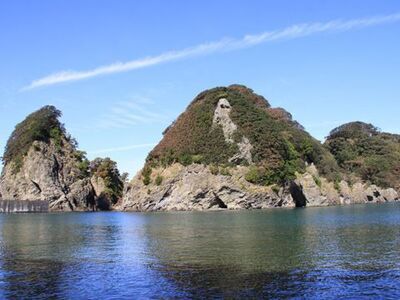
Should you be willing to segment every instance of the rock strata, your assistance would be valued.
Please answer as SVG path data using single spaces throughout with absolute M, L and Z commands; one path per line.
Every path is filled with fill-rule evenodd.
M 213 175 L 207 166 L 195 164 L 188 166 L 183 166 L 179 164 L 175 164 L 165 169 L 156 169 L 153 173 L 153 182 L 157 176 L 163 176 L 163 185 L 150 184 L 146 186 L 142 182 L 139 175 L 134 178 L 130 185 L 126 187 L 123 200 L 119 209 L 123 210 L 142 211 L 191 210 L 230 209 L 234 210 L 241 209 L 261 209 L 277 207 L 299 207 L 328 206 L 345 204 L 390 202 L 398 200 L 399 196 L 394 189 L 382 189 L 373 185 L 357 184 L 350 188 L 346 182 L 342 181 L 339 188 L 335 188 L 335 184 L 323 178 L 319 179 L 322 183 L 316 183 L 315 176 L 319 176 L 317 170 L 313 165 L 309 166 L 304 174 L 297 174 L 297 178 L 289 185 L 279 188 L 272 186 L 261 186 L 249 183 L 244 178 L 248 167 L 239 166 L 229 170 L 230 175 Z
M 123 182 L 115 162 L 108 158 L 98 158 L 90 163 L 83 151 L 78 150 L 77 143 L 66 131 L 63 124 L 59 120 L 61 112 L 52 106 L 46 106 L 29 115 L 21 123 L 17 124 L 7 143 L 3 158 L 4 167 L 0 179 L 0 194 L 9 212 L 19 210 L 24 211 L 28 209 L 37 210 L 37 203 L 47 203 L 46 209 L 53 211 L 81 211 L 108 210 L 122 197 Z
M 94 190 L 88 178 L 82 178 L 81 171 L 78 167 L 79 161 L 75 156 L 75 149 L 65 141 L 62 152 L 59 151 L 54 143 L 47 144 L 39 141 L 35 141 L 24 158 L 21 169 L 16 173 L 13 163 L 5 165 L 2 174 L 0 184 L 0 188 L 3 199 L 10 200 L 48 201 L 49 205 L 49 210 L 59 211 L 86 210 L 95 210 Z
M 237 130 L 237 125 L 230 119 L 231 106 L 228 100 L 222 97 L 218 102 L 217 106 L 214 113 L 213 122 L 214 125 L 218 125 L 222 127 L 222 128 L 226 143 L 233 144 L 235 143 L 238 147 L 238 151 L 233 157 L 229 158 L 229 162 L 238 163 L 245 161 L 250 164 L 252 163 L 252 156 L 251 151 L 253 148 L 248 138 L 244 136 L 242 136 L 240 141 L 237 144 L 234 139 L 234 135 Z

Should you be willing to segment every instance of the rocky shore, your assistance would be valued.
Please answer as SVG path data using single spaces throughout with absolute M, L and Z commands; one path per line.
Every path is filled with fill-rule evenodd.
M 90 162 L 59 121 L 61 114 L 55 107 L 47 106 L 33 113 L 17 125 L 8 142 L 3 158 L 4 167 L 0 179 L 0 211 L 92 211 L 103 210 L 142 211 L 248 209 L 263 209 L 279 207 L 304 207 L 399 201 L 400 193 L 400 135 L 380 132 L 374 125 L 358 122 L 349 123 L 332 130 L 324 144 L 315 139 L 282 108 L 273 108 L 265 98 L 240 84 L 208 90 L 199 94 L 182 114 L 164 131 L 162 140 L 149 154 L 142 170 L 129 183 L 120 175 L 115 162 L 108 158 L 97 158 Z
M 316 182 L 318 172 L 314 166 L 309 166 L 304 174 L 298 174 L 297 178 L 286 186 L 278 188 L 269 186 L 260 186 L 247 182 L 244 178 L 248 168 L 240 166 L 229 170 L 230 175 L 215 175 L 211 173 L 208 167 L 194 164 L 186 167 L 179 164 L 175 164 L 167 168 L 154 171 L 164 177 L 164 183 L 159 185 L 154 184 L 144 185 L 139 174 L 125 189 L 123 199 L 116 210 L 137 211 L 199 210 L 222 209 L 263 209 L 279 207 L 302 207 L 327 206 L 353 204 L 393 202 L 399 200 L 399 195 L 393 188 L 383 189 L 373 185 L 369 185 L 359 182 L 350 187 L 347 182 L 341 181 L 338 188 L 332 183 L 323 178 Z M 157 175 L 153 175 L 153 183 Z

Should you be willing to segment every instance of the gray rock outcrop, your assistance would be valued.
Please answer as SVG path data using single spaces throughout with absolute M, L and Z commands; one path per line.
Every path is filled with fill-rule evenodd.
M 215 125 L 221 125 L 226 142 L 231 144 L 235 143 L 234 134 L 237 130 L 237 125 L 230 119 L 231 106 L 228 100 L 222 97 L 218 102 L 217 106 L 214 112 L 213 123 Z M 234 156 L 229 159 L 229 161 L 234 163 L 238 163 L 243 160 L 250 164 L 252 163 L 252 156 L 251 151 L 253 148 L 248 138 L 242 135 L 241 141 L 237 143 L 239 150 Z
M 61 150 L 51 142 L 47 143 L 35 141 L 30 148 L 23 160 L 22 167 L 16 172 L 12 162 L 4 166 L 0 181 L 0 192 L 4 200 L 48 201 L 49 205 L 49 210 L 56 211 L 69 211 L 76 210 L 83 211 L 95 209 L 94 191 L 89 178 L 82 176 L 81 171 L 78 166 L 79 162 L 75 155 L 76 149 L 65 140 Z
M 313 165 L 309 166 L 304 174 L 298 174 L 296 179 L 285 187 L 281 188 L 255 185 L 248 182 L 244 179 L 244 174 L 248 171 L 246 166 L 238 166 L 229 170 L 230 175 L 212 174 L 207 166 L 197 164 L 193 164 L 185 167 L 179 164 L 175 164 L 163 169 L 155 169 L 152 174 L 153 183 L 144 186 L 139 173 L 130 184 L 126 186 L 123 199 L 118 209 L 122 210 L 145 211 L 185 210 L 242 209 L 262 209 L 276 207 L 326 206 L 361 203 L 389 202 L 398 200 L 399 196 L 394 189 L 382 189 L 374 185 L 356 184 L 351 187 L 343 180 L 338 186 L 331 182 L 319 177 L 317 170 Z M 162 184 L 156 185 L 154 180 L 156 176 L 162 176 L 163 180 Z
M 98 176 L 92 175 L 90 179 L 90 182 L 93 188 L 95 196 L 96 202 L 96 207 L 100 209 L 101 210 L 109 210 L 112 208 L 113 204 L 112 200 L 110 198 L 107 194 L 107 187 L 105 182 L 104 179 Z

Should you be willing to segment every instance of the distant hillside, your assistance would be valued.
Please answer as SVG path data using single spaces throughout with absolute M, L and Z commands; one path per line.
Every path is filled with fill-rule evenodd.
M 364 181 L 384 187 L 393 187 L 400 191 L 400 135 L 391 134 L 379 131 L 375 126 L 361 122 L 351 122 L 343 125 L 331 131 L 325 143 L 325 145 L 334 156 L 342 170 L 352 178 L 359 177 Z

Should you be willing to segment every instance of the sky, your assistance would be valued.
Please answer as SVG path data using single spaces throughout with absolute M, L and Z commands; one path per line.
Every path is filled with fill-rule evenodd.
M 275 107 L 283 107 L 315 137 L 323 142 L 331 129 L 346 122 L 359 120 L 371 123 L 385 131 L 400 133 L 398 118 L 400 111 L 400 1 L 340 0 L 267 1 L 237 0 L 202 1 L 162 0 L 132 1 L 72 0 L 10 1 L 0 0 L 0 150 L 1 154 L 14 127 L 30 113 L 45 105 L 54 105 L 63 112 L 62 120 L 68 131 L 78 140 L 80 149 L 86 151 L 89 159 L 97 157 L 109 157 L 116 161 L 121 172 L 128 172 L 132 177 L 141 168 L 148 153 L 162 137 L 162 132 L 187 106 L 196 95 L 205 89 L 237 83 L 246 85 L 265 97 Z

